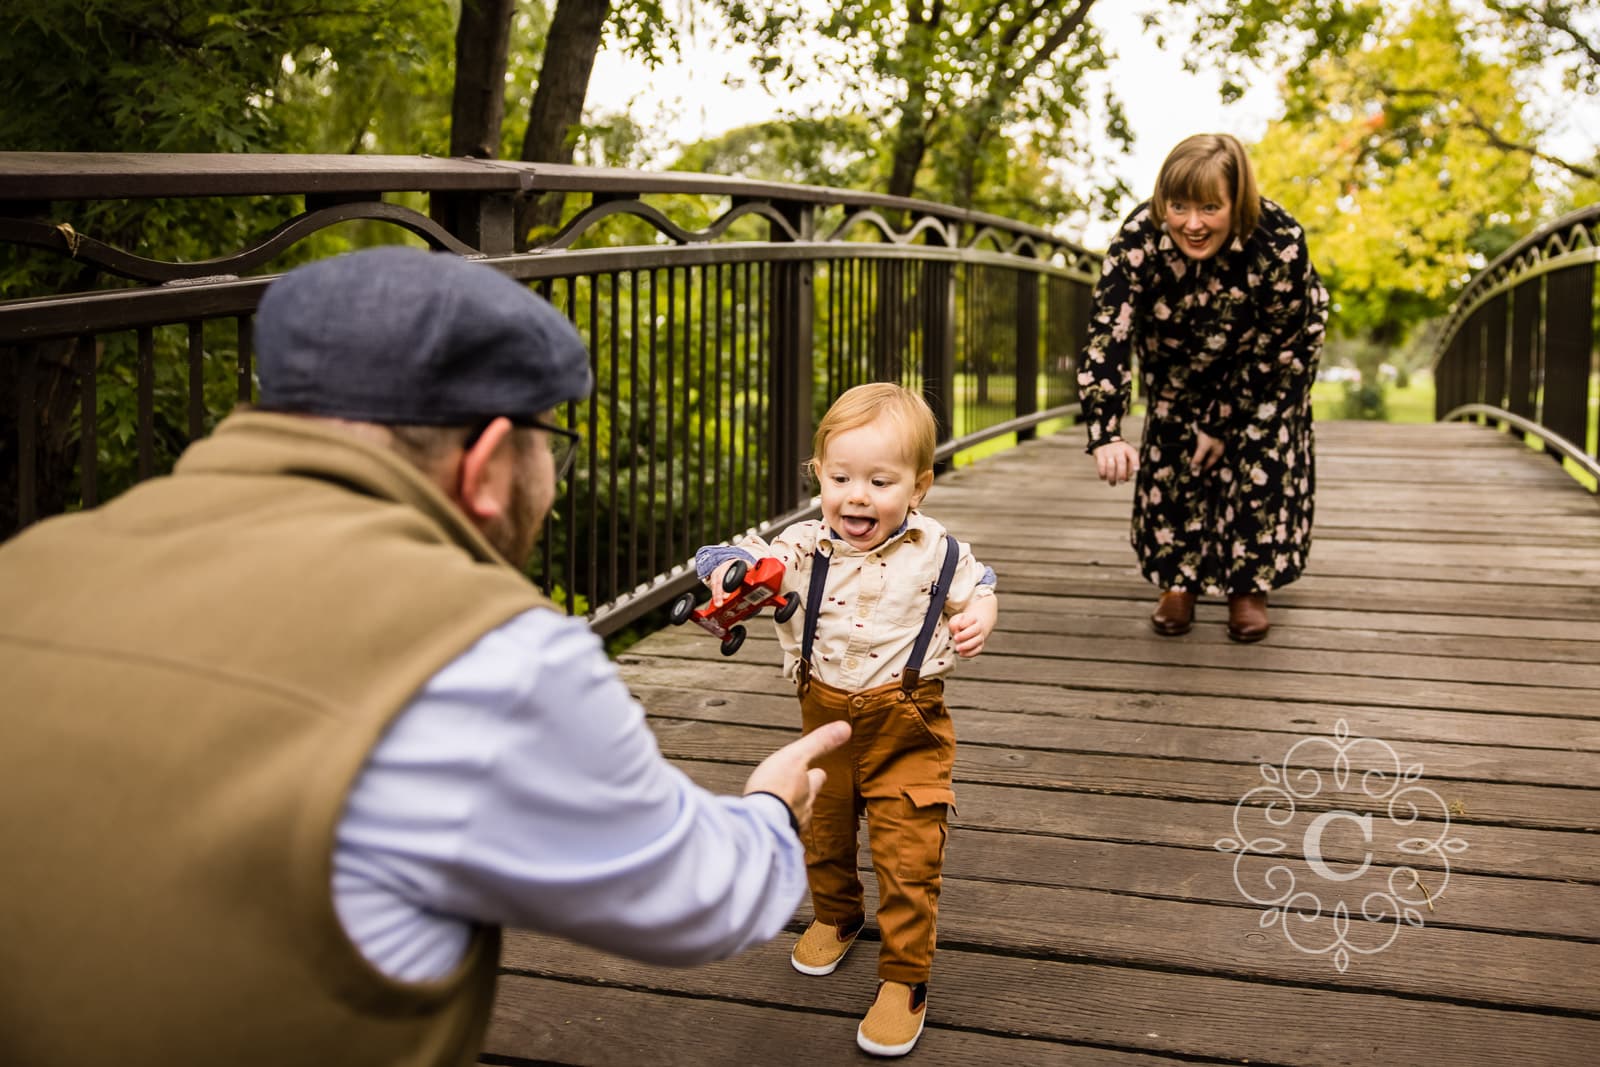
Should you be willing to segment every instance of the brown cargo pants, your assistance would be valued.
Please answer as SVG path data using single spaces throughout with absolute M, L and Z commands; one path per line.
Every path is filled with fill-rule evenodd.
M 848 925 L 865 917 L 864 892 L 857 865 L 859 820 L 866 814 L 869 842 L 879 889 L 877 920 L 881 938 L 878 977 L 910 984 L 928 981 L 936 940 L 936 918 L 947 832 L 947 811 L 954 799 L 951 785 L 955 745 L 954 729 L 943 700 L 943 680 L 922 681 L 909 696 L 896 684 L 851 693 L 812 680 L 800 696 L 804 733 L 837 719 L 852 724 L 851 741 L 814 764 L 828 773 L 815 802 L 805 842 L 809 882 L 816 919 L 834 925 Z

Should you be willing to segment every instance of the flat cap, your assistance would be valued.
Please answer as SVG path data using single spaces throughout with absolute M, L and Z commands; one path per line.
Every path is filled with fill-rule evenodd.
M 392 246 L 349 253 L 292 269 L 267 287 L 253 322 L 261 410 L 329 416 L 384 424 L 463 425 L 502 415 L 520 422 L 567 401 L 587 396 L 592 386 L 587 350 L 572 324 L 547 301 L 494 268 L 449 254 Z

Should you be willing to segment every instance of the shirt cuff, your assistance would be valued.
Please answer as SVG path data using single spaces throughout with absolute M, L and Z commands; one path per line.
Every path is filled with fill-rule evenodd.
M 753 566 L 757 560 L 748 550 L 726 545 L 713 545 L 700 548 L 695 555 L 695 566 L 698 577 L 703 581 L 708 580 L 717 568 L 730 560 L 739 559 Z
M 770 815 L 775 815 L 779 808 L 796 837 L 800 837 L 801 829 L 797 817 L 788 803 L 776 794 L 769 791 L 754 791 L 744 795 L 744 799 L 767 798 L 772 802 L 755 805 L 760 810 L 764 810 Z M 768 822 L 773 823 L 769 817 Z

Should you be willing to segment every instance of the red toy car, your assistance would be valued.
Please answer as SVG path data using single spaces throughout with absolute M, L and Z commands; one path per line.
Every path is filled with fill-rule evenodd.
M 671 606 L 668 619 L 678 626 L 691 619 L 722 641 L 721 652 L 727 656 L 733 655 L 743 643 L 747 632 L 740 622 L 758 613 L 762 608 L 775 601 L 777 605 L 774 616 L 778 622 L 785 622 L 800 608 L 802 599 L 798 593 L 780 594 L 785 567 L 780 560 L 765 557 L 752 566 L 736 558 L 727 569 L 722 580 L 723 590 L 730 595 L 720 604 L 707 603 L 697 609 L 695 591 L 684 593 Z

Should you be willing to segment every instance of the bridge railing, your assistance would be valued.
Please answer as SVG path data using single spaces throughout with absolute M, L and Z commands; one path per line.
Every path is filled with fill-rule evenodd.
M 1558 219 L 1518 242 L 1476 275 L 1457 302 L 1443 332 L 1435 364 L 1435 417 L 1441 419 L 1476 418 L 1540 438 L 1555 459 L 1571 461 L 1593 480 L 1600 476 L 1596 398 L 1600 391 L 1600 354 L 1596 350 L 1595 262 L 1600 258 L 1600 205 L 1592 205 Z
M 864 380 L 898 380 L 924 393 L 939 419 L 941 461 L 996 435 L 1029 436 L 1042 421 L 1076 415 L 1075 358 L 1083 342 L 1099 256 L 1038 228 L 941 204 L 832 189 L 707 176 L 411 157 L 0 154 L 0 278 L 31 279 L 37 291 L 0 293 L 0 383 L 15 398 L 0 407 L 0 537 L 57 511 L 92 505 L 136 481 L 165 471 L 185 445 L 254 393 L 250 318 L 268 281 L 295 262 L 362 244 L 406 240 L 482 260 L 533 287 L 566 313 L 589 343 L 597 390 L 565 414 L 587 445 L 553 512 L 531 573 L 557 600 L 607 633 L 693 584 L 687 563 L 696 546 L 789 521 L 811 509 L 813 489 L 802 472 L 816 420 L 837 393 Z M 98 238 L 96 222 L 129 205 L 194 205 L 279 223 L 245 242 L 183 262 Z M 516 252 L 516 208 L 529 197 L 556 194 L 574 197 L 570 220 L 531 251 Z M 207 248 L 201 227 L 182 246 Z

